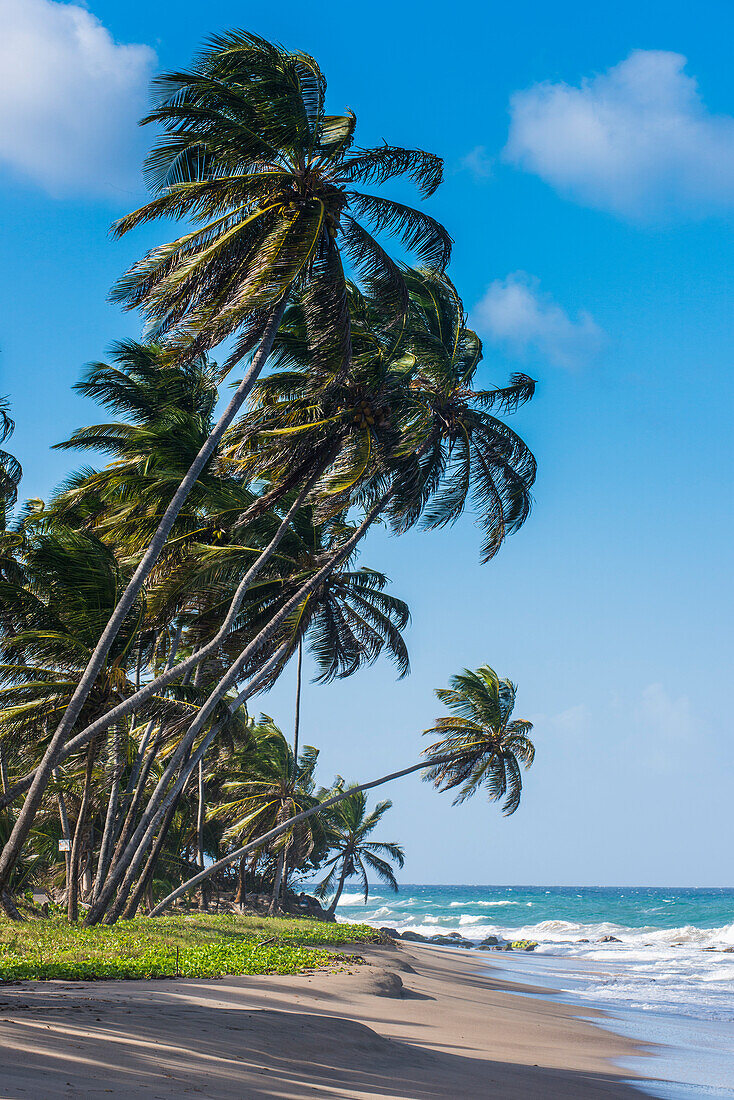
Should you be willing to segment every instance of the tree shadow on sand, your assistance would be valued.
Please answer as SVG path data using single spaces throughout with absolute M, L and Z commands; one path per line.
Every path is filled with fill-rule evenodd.
M 329 1016 L 277 1010 L 191 1006 L 152 997 L 141 1003 L 104 1001 L 69 1006 L 65 1012 L 48 1011 L 52 1004 L 32 1003 L 17 990 L 17 998 L 2 997 L 0 1028 L 0 1088 L 4 1098 L 80 1096 L 97 1099 L 111 1095 L 161 1098 L 196 1095 L 218 1100 L 278 1098 L 374 1096 L 407 1100 L 444 1100 L 448 1097 L 542 1098 L 632 1100 L 640 1094 L 611 1074 L 578 1073 L 497 1062 L 456 1053 L 436 1052 L 402 1040 L 384 1038 L 363 1023 Z

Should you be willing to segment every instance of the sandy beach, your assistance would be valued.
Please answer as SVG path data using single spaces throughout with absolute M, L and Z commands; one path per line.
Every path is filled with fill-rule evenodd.
M 492 956 L 431 947 L 401 946 L 363 949 L 366 964 L 299 976 L 235 977 L 214 981 L 36 982 L 4 986 L 0 991 L 0 1097 L 9 1098 L 140 1096 L 159 1098 L 195 1095 L 225 1100 L 266 1097 L 430 1098 L 467 1097 L 529 1098 L 632 1098 L 640 1094 L 622 1080 L 627 1075 L 609 1060 L 640 1052 L 631 1042 L 577 1017 L 573 1007 L 515 993 L 543 991 L 504 983 L 485 972 Z

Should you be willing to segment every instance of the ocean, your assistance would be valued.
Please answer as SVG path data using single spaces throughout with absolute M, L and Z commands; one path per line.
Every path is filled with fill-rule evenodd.
M 649 1094 L 674 1100 L 705 1096 L 734 1098 L 734 953 L 724 949 L 734 947 L 734 888 L 699 889 L 623 887 L 444 886 L 402 884 L 397 895 L 375 885 L 365 906 L 362 894 L 344 893 L 337 911 L 337 919 L 418 932 L 426 936 L 456 932 L 476 944 L 491 934 L 505 940 L 537 940 L 538 948 L 531 954 L 492 952 L 491 962 L 513 978 L 553 986 L 562 1000 L 607 1009 L 613 1029 L 659 1045 L 657 1060 L 633 1059 L 625 1065 L 641 1073 L 658 1075 L 661 1080 L 645 1086 Z M 616 941 L 600 942 L 604 936 L 613 936 Z

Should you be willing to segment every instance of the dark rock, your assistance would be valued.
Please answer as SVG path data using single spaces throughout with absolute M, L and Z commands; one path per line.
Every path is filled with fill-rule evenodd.
M 578 943 L 588 943 L 591 941 L 590 940 L 586 938 L 582 938 L 575 941 Z
M 382 926 L 378 930 L 385 935 L 390 937 L 396 939 L 400 938 L 400 933 L 396 929 Z
M 616 937 L 612 935 L 606 935 L 596 942 L 601 943 L 618 943 L 623 942 Z
M 457 933 L 452 933 L 447 935 L 435 935 L 428 938 L 428 942 L 435 945 L 452 946 L 456 946 L 466 948 L 470 948 L 474 946 L 472 942 L 462 937 Z
M 323 907 L 317 898 L 302 892 L 298 896 L 289 892 L 286 900 L 285 909 L 291 915 L 303 916 L 323 922 L 334 923 L 336 916 Z
M 490 935 L 480 942 L 479 948 L 494 947 L 498 945 L 500 941 L 496 936 Z
M 409 930 L 401 933 L 399 938 L 411 942 L 418 942 L 425 943 L 429 942 L 427 937 Z

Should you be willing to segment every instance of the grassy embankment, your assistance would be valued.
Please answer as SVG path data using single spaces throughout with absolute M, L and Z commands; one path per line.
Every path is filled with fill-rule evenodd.
M 213 978 L 231 974 L 300 973 L 345 958 L 328 951 L 328 947 L 381 941 L 380 933 L 364 925 L 326 924 L 304 919 L 267 918 L 250 915 L 214 915 L 197 913 L 165 915 L 155 918 L 141 917 L 109 927 L 69 926 L 61 916 L 19 924 L 0 917 L 0 982 L 37 979 L 81 980 L 184 977 Z

